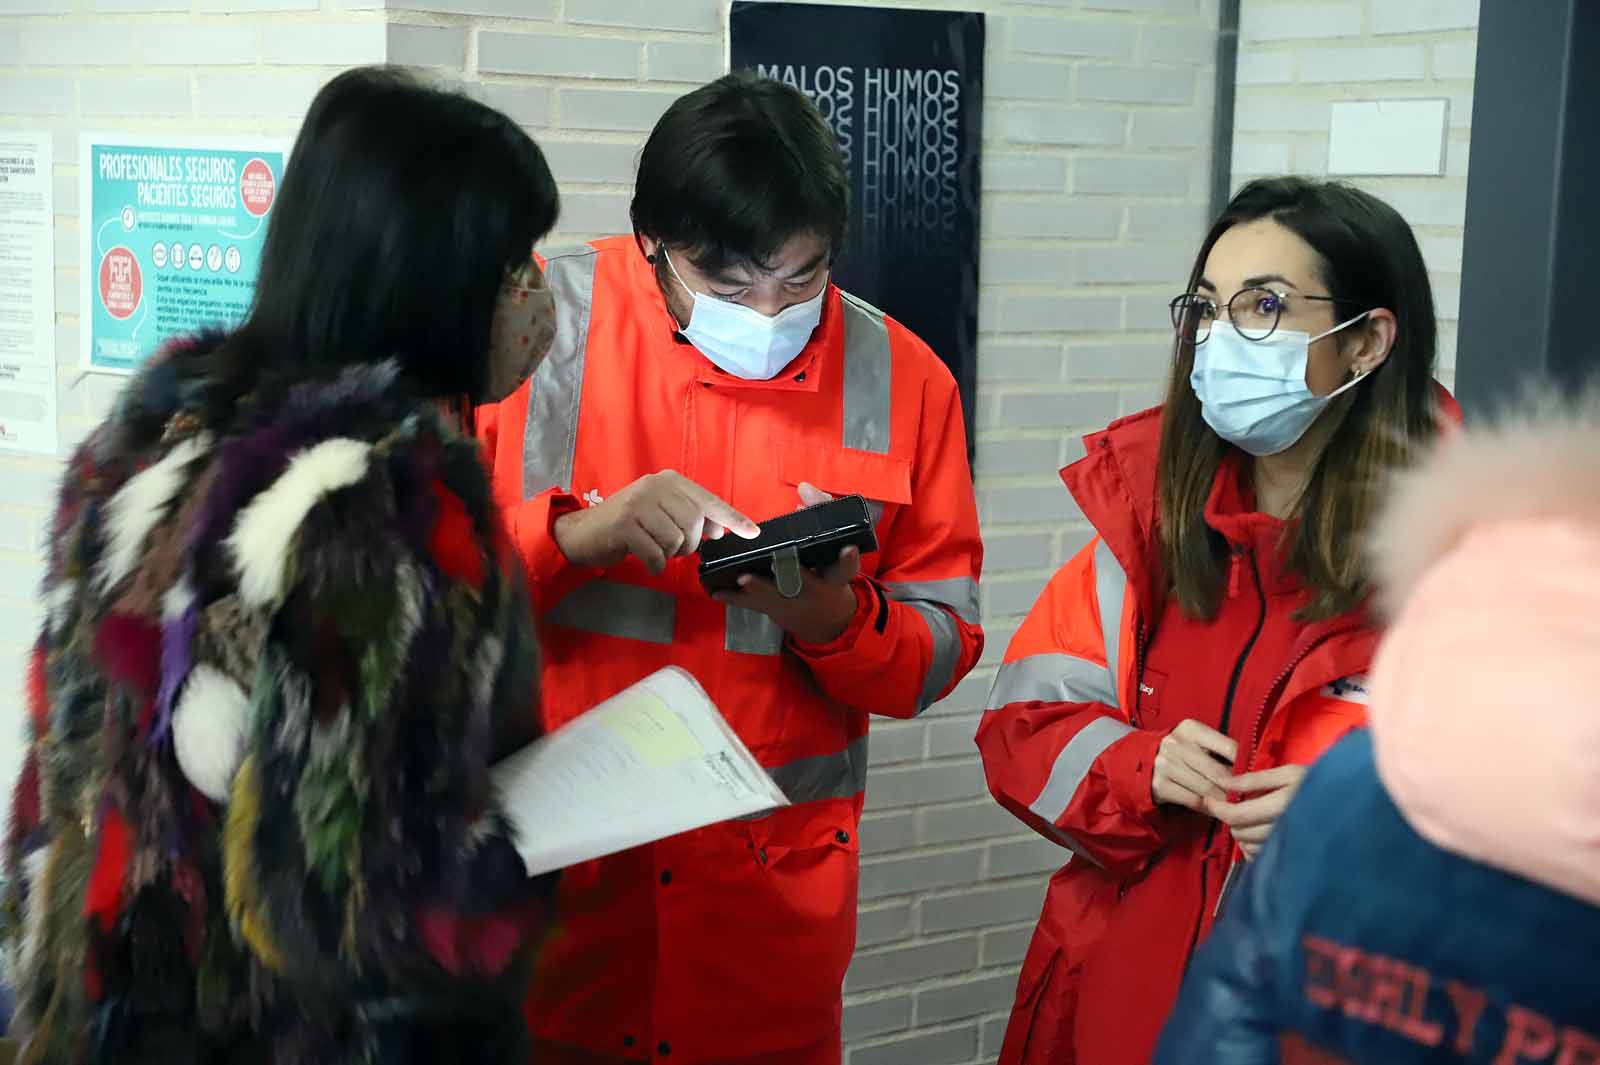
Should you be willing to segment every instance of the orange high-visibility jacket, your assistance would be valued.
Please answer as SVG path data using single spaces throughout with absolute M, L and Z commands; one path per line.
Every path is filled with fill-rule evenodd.
M 499 500 L 530 577 L 544 652 L 543 714 L 553 728 L 659 668 L 676 664 L 694 675 L 795 805 L 762 818 L 716 825 L 569 870 L 562 880 L 557 928 L 541 955 L 528 1013 L 537 1039 L 622 1058 L 679 1062 L 746 1061 L 815 1045 L 805 1063 L 838 1061 L 841 982 L 854 945 L 858 871 L 857 829 L 866 781 L 868 713 L 911 718 L 950 690 L 981 655 L 976 592 L 982 553 L 958 390 L 950 373 L 924 342 L 870 306 L 830 286 L 820 326 L 797 359 L 772 381 L 747 381 L 722 373 L 680 337 L 648 264 L 630 236 L 551 255 L 545 269 L 557 302 L 558 340 L 529 386 L 477 416 Z M 556 517 L 670 467 L 759 521 L 797 508 L 799 483 L 868 498 L 881 549 L 864 557 L 856 617 L 838 641 L 820 647 L 791 641 L 765 616 L 716 603 L 699 587 L 695 557 L 677 559 L 654 578 L 634 558 L 603 572 L 572 566 L 550 532 Z

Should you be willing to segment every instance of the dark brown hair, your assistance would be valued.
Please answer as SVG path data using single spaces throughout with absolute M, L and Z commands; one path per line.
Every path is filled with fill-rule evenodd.
M 1321 279 L 1341 321 L 1380 307 L 1394 312 L 1398 325 L 1390 356 L 1364 383 L 1339 398 L 1325 416 L 1338 420 L 1295 507 L 1287 547 L 1289 565 L 1306 583 L 1310 598 L 1299 616 L 1306 620 L 1326 619 L 1357 607 L 1368 593 L 1363 537 L 1372 520 L 1385 474 L 1408 464 L 1436 430 L 1432 388 L 1438 336 L 1427 270 L 1411 228 L 1393 208 L 1369 194 L 1343 184 L 1281 176 L 1244 185 L 1209 231 L 1197 256 L 1188 287 L 1193 291 L 1215 242 L 1234 225 L 1270 218 L 1295 233 L 1319 255 Z M 1182 608 L 1192 617 L 1209 618 L 1216 612 L 1227 565 L 1227 545 L 1203 515 L 1220 464 L 1231 448 L 1206 423 L 1190 381 L 1196 346 L 1177 337 L 1164 412 L 1158 465 L 1161 539 L 1169 583 Z

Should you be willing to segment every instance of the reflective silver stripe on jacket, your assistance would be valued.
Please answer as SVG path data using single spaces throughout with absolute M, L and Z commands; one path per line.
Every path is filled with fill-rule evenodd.
M 969 624 L 979 624 L 978 583 L 969 576 L 945 579 L 921 581 L 884 581 L 883 586 L 891 599 L 904 602 L 919 600 L 943 605 Z
M 1120 653 L 1121 623 L 1127 580 L 1119 562 L 1102 537 L 1096 547 L 1094 559 L 1098 605 L 1102 628 L 1104 649 L 1114 692 L 1120 681 Z M 1117 705 L 1113 700 L 1108 705 Z
M 552 348 L 533 376 L 530 386 L 524 442 L 523 498 L 530 498 L 552 488 L 571 489 L 579 414 L 598 252 L 589 246 L 552 252 L 546 260 L 545 274 L 555 300 L 557 328 Z
M 544 622 L 591 633 L 658 644 L 673 643 L 675 623 L 675 600 L 672 594 L 661 590 L 601 579 L 589 582 L 570 593 L 542 618 Z
M 928 708 L 954 681 L 962 646 L 959 626 L 950 613 L 954 612 L 965 620 L 977 618 L 976 582 L 967 577 L 920 582 L 884 582 L 883 587 L 887 596 L 912 608 L 925 620 L 932 637 L 932 654 L 919 696 L 915 712 L 919 714 Z
M 1111 717 L 1098 717 L 1079 730 L 1059 753 L 1042 790 L 1028 809 L 1052 824 L 1062 816 L 1097 758 L 1113 743 L 1135 730 L 1129 726 Z
M 725 650 L 736 653 L 772 656 L 779 654 L 785 637 L 781 628 L 769 617 L 758 612 L 730 605 L 725 608 Z
M 996 710 L 1013 703 L 1033 701 L 1079 703 L 1097 702 L 1114 708 L 1118 707 L 1116 678 L 1108 668 L 1064 653 L 1045 653 L 1025 657 L 1003 665 L 997 673 L 987 703 L 987 710 Z
M 1004 665 L 998 672 L 988 700 L 988 709 L 1029 701 L 1083 703 L 1097 702 L 1115 709 L 1118 705 L 1121 624 L 1127 581 L 1120 565 L 1102 537 L 1096 546 L 1094 556 L 1097 602 L 1107 666 L 1062 653 L 1035 654 Z M 1057 755 L 1044 786 L 1028 810 L 1049 824 L 1049 836 L 1088 860 L 1094 860 L 1074 837 L 1054 825 L 1064 814 L 1098 758 L 1114 743 L 1136 730 L 1117 718 L 1102 716 L 1083 726 Z
M 843 422 L 842 444 L 845 448 L 887 454 L 890 446 L 892 379 L 892 360 L 888 332 L 883 313 L 869 304 L 840 290 L 844 333 Z
M 850 798 L 864 790 L 867 771 L 868 741 L 865 735 L 848 744 L 845 749 L 837 753 L 801 758 L 777 767 L 769 768 L 768 772 L 791 802 L 798 803 L 837 798 Z

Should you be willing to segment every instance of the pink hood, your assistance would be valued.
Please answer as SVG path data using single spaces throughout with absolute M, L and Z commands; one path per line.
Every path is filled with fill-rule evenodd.
M 1547 403 L 1540 409 L 1492 427 L 1477 426 L 1446 440 L 1429 460 L 1400 479 L 1375 533 L 1375 563 L 1383 605 L 1393 621 L 1372 673 L 1370 716 L 1379 773 L 1398 806 L 1418 832 L 1441 847 L 1510 871 L 1600 905 L 1600 393 L 1579 410 Z

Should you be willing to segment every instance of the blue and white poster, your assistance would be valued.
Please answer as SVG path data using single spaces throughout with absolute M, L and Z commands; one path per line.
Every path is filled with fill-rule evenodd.
M 250 305 L 268 224 L 282 178 L 289 146 L 271 139 L 139 137 L 122 134 L 84 134 L 80 142 L 81 322 L 81 370 L 130 374 L 165 341 L 209 326 L 232 327 L 242 320 Z

